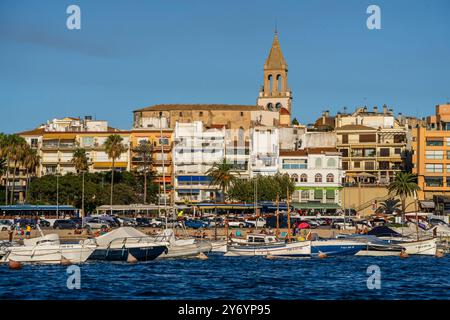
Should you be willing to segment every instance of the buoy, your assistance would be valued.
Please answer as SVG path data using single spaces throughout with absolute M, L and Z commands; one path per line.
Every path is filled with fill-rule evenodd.
M 198 259 L 202 260 L 206 260 L 209 258 L 202 252 L 200 252 L 197 257 Z
M 136 263 L 139 261 L 130 253 L 128 253 L 127 262 L 130 263 Z
M 408 258 L 409 256 L 406 252 L 405 250 L 402 250 L 400 254 L 400 258 Z
M 324 253 L 319 251 L 318 256 L 320 258 L 327 258 L 328 257 L 327 254 Z
M 14 270 L 20 270 L 22 268 L 22 264 L 19 262 L 11 260 L 9 260 L 9 269 Z
M 72 264 L 72 262 L 68 259 L 63 256 L 61 256 L 60 264 L 64 266 L 67 266 Z
M 443 250 L 438 250 L 437 249 L 436 254 L 435 256 L 438 258 L 441 258 L 445 256 L 445 254 Z

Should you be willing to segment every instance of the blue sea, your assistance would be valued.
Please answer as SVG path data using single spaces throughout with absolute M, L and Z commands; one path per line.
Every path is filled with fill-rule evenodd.
M 450 256 L 439 258 L 423 256 L 411 256 L 405 260 L 395 257 L 332 257 L 324 259 L 285 259 L 269 260 L 263 257 L 225 257 L 219 254 L 211 254 L 208 260 L 188 259 L 155 261 L 136 264 L 92 262 L 80 265 L 80 289 L 68 289 L 67 284 L 68 276 L 67 267 L 58 265 L 26 265 L 20 270 L 9 270 L 6 265 L 0 265 L 0 299 L 191 299 L 450 299 Z M 367 270 L 370 265 L 372 269 L 379 270 L 378 285 L 374 289 L 373 274 Z

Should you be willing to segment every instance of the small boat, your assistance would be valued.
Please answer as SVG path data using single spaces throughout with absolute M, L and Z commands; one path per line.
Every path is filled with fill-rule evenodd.
M 96 246 L 91 244 L 68 244 L 61 244 L 59 238 L 58 234 L 50 234 L 39 237 L 30 239 L 23 239 L 24 245 L 20 246 L 11 246 L 6 249 L 6 254 L 2 257 L 2 262 L 14 261 L 24 263 L 60 264 L 63 261 L 76 264 L 85 262 L 95 250 Z
M 311 250 L 310 241 L 297 241 L 289 243 L 277 240 L 275 236 L 264 234 L 248 234 L 245 242 L 237 243 L 228 246 L 225 256 L 277 256 L 306 257 L 310 257 Z
M 88 260 L 124 261 L 128 261 L 130 257 L 136 261 L 150 261 L 155 259 L 162 254 L 167 251 L 168 243 L 154 241 L 147 235 L 131 227 L 121 227 L 105 234 L 92 239 L 88 239 L 83 243 L 95 245 L 95 250 Z
M 353 241 L 360 242 L 366 246 L 354 255 L 359 256 L 399 256 L 404 249 L 401 245 L 392 244 L 384 240 L 382 240 L 374 236 L 366 235 L 345 235 L 344 237 Z
M 215 241 L 211 241 L 211 245 L 212 247 L 211 252 L 227 253 L 227 241 L 225 240 L 217 240 Z
M 337 238 L 335 239 L 320 239 L 311 241 L 311 256 L 316 257 L 322 254 L 329 256 L 354 255 L 366 247 L 365 243 L 362 243 L 350 240 Z
M 212 246 L 211 242 L 207 241 L 197 240 L 195 238 L 181 239 L 176 238 L 172 229 L 166 229 L 151 239 L 157 243 L 162 242 L 167 243 L 167 251 L 166 251 L 158 257 L 158 259 L 173 258 L 186 258 L 197 257 L 201 253 L 208 253 L 212 250 Z

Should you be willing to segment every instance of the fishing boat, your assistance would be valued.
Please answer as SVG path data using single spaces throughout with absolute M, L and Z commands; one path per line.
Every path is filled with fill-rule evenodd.
M 333 256 L 354 255 L 365 248 L 367 246 L 363 243 L 357 242 L 352 240 L 335 238 L 337 239 L 320 239 L 311 241 L 311 256 L 314 257 L 318 256 L 321 254 L 325 254 L 328 256 Z
M 88 260 L 124 261 L 128 261 L 131 259 L 137 261 L 150 261 L 155 259 L 168 250 L 167 248 L 169 244 L 165 242 L 154 242 L 151 237 L 131 227 L 122 227 L 95 238 L 85 240 L 84 243 L 96 246 L 95 250 Z
M 211 252 L 227 253 L 227 241 L 225 240 L 214 240 L 216 241 L 211 241 L 211 247 L 212 245 Z
M 30 263 L 58 264 L 64 261 L 76 264 L 85 262 L 89 258 L 96 248 L 96 245 L 79 243 L 75 244 L 61 244 L 59 238 L 58 234 L 50 234 L 48 235 L 43 235 L 40 237 L 29 239 L 23 239 L 24 245 L 18 246 L 11 246 L 6 248 L 6 254 L 2 257 L 2 262 L 17 261 L 15 262 Z
M 165 229 L 154 237 L 151 239 L 157 243 L 162 242 L 167 243 L 167 250 L 157 258 L 159 259 L 172 258 L 184 258 L 195 257 L 202 253 L 209 253 L 212 249 L 211 242 L 207 241 L 199 241 L 194 238 L 182 239 L 176 239 L 173 229 Z
M 297 241 L 288 243 L 284 241 L 277 240 L 273 235 L 261 234 L 248 234 L 245 242 L 235 243 L 228 246 L 225 256 L 265 256 L 269 255 L 274 256 L 285 256 L 306 257 L 310 257 L 311 250 L 310 241 Z

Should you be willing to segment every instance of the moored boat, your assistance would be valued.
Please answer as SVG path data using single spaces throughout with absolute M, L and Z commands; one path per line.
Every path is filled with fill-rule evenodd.
M 162 242 L 167 243 L 167 251 L 166 251 L 158 257 L 158 259 L 173 258 L 186 258 L 197 257 L 201 253 L 205 254 L 210 252 L 212 248 L 211 242 L 207 241 L 199 241 L 194 238 L 182 239 L 178 239 L 176 238 L 172 229 L 166 229 L 153 238 L 152 236 L 152 240 L 156 242 Z
M 344 239 L 321 239 L 317 240 L 311 240 L 311 256 L 314 257 L 319 256 L 319 254 L 325 254 L 329 256 L 354 255 L 364 248 L 365 244 L 350 240 Z

